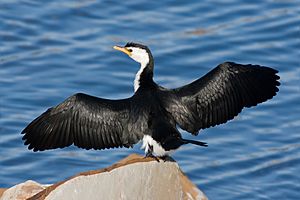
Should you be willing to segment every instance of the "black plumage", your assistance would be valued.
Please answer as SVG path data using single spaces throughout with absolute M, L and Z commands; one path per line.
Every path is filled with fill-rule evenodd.
M 87 149 L 101 149 L 119 147 L 130 147 L 147 135 L 154 139 L 165 152 L 175 149 L 184 144 L 189 143 L 206 146 L 204 142 L 183 139 L 176 127 L 177 125 L 196 136 L 200 130 L 224 123 L 233 118 L 245 107 L 251 107 L 272 98 L 278 91 L 279 81 L 278 71 L 271 68 L 255 65 L 244 65 L 228 62 L 219 65 L 201 78 L 185 86 L 174 89 L 166 89 L 156 84 L 153 80 L 153 70 L 154 64 L 152 54 L 146 46 L 134 43 L 129 43 L 124 47 L 116 47 L 116 49 L 121 50 L 140 63 L 142 72 L 136 77 L 139 85 L 133 96 L 129 98 L 120 100 L 111 100 L 99 98 L 80 93 L 73 95 L 60 104 L 49 109 L 30 123 L 22 132 L 25 143 L 30 150 L 39 151 L 49 149 L 62 148 L 73 144 L 79 147 Z M 159 156 L 165 154 L 154 150 L 149 142 L 148 151 L 152 151 Z
M 79 93 L 70 97 L 57 106 L 49 109 L 44 113 L 33 121 L 24 129 L 22 133 L 26 133 L 23 138 L 26 140 L 25 145 L 30 144 L 28 149 L 41 150 L 66 147 L 74 143 L 76 146 L 87 149 L 100 149 L 126 146 L 127 147 L 138 141 L 137 136 L 129 137 L 125 134 L 124 126 L 128 121 L 129 112 L 131 99 L 117 100 L 113 100 L 103 99 Z
M 165 94 L 161 94 L 169 97 L 166 101 L 166 108 L 172 115 L 181 128 L 196 135 L 200 129 L 204 129 L 213 126 L 224 123 L 233 118 L 245 107 L 251 107 L 270 99 L 278 92 L 279 81 L 279 76 L 276 75 L 277 71 L 271 68 L 254 65 L 243 65 L 230 62 L 226 62 L 221 64 L 201 78 L 185 86 L 171 90 L 167 90 Z

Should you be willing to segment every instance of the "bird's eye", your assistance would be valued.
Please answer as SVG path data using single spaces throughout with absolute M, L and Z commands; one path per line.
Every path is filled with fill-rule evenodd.
M 128 49 L 129 52 L 132 52 L 132 49 Z

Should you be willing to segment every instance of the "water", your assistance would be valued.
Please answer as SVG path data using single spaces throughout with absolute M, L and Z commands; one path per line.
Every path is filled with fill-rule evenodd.
M 210 199 L 299 199 L 300 195 L 300 67 L 299 59 L 300 37 L 300 1 L 284 0 L 252 1 L 247 3 L 240 1 L 200 1 L 188 2 L 112 1 L 106 2 L 90 0 L 80 1 L 36 1 L 28 0 L 20 1 L 2 0 L 0 4 L 0 137 L 0 187 L 8 187 L 31 178 L 42 183 L 53 183 L 83 171 L 105 167 L 134 152 L 142 154 L 138 144 L 134 149 L 122 149 L 99 151 L 85 151 L 74 147 L 35 153 L 28 150 L 22 143 L 20 133 L 25 126 L 49 107 L 57 104 L 76 92 L 82 92 L 107 98 L 124 98 L 132 95 L 134 76 L 139 66 L 133 61 L 112 49 L 113 44 L 123 45 L 129 41 L 143 42 L 150 47 L 155 58 L 155 80 L 160 84 L 167 87 L 176 87 L 189 82 L 203 75 L 218 64 L 227 60 L 243 63 L 253 63 L 274 67 L 280 71 L 281 81 L 280 92 L 275 98 L 257 107 L 245 110 L 231 122 L 201 132 L 196 139 L 208 142 L 209 148 L 201 148 L 190 145 L 180 149 L 173 156 L 190 179 L 202 189 Z M 183 132 L 184 137 L 193 138 L 188 134 Z

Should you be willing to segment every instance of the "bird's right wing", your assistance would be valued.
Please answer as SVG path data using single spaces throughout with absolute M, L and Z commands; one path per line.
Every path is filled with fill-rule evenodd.
M 120 100 L 113 100 L 103 99 L 79 93 L 70 97 L 60 104 L 54 107 L 49 109 L 30 123 L 22 132 L 25 145 L 29 145 L 28 149 L 32 149 L 35 151 L 40 151 L 48 149 L 61 148 L 72 145 L 73 144 L 81 148 L 90 149 L 101 149 L 117 147 L 130 147 L 141 139 L 142 135 L 135 134 L 128 131 L 127 124 L 130 116 L 131 98 Z
M 201 78 L 185 86 L 171 90 L 166 90 L 161 96 L 166 109 L 173 117 L 178 125 L 183 129 L 195 134 L 197 134 L 200 129 L 203 129 L 223 123 L 235 117 L 245 107 L 251 107 L 272 98 L 278 91 L 279 81 L 279 76 L 276 75 L 277 71 L 271 68 L 255 65 L 244 65 L 231 62 L 226 62 L 219 65 Z

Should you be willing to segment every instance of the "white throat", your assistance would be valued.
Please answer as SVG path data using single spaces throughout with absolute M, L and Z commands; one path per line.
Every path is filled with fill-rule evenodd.
M 139 89 L 140 85 L 140 82 L 141 74 L 146 67 L 147 65 L 147 63 L 141 63 L 141 64 L 140 68 L 135 77 L 134 82 L 134 92 L 135 92 Z
M 131 54 L 130 57 L 137 62 L 140 63 L 140 68 L 135 77 L 134 84 L 134 92 L 135 92 L 139 89 L 140 85 L 140 81 L 142 72 L 143 72 L 150 60 L 149 56 L 146 50 L 136 47 L 128 47 L 129 50 L 131 50 Z

